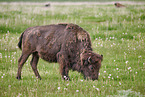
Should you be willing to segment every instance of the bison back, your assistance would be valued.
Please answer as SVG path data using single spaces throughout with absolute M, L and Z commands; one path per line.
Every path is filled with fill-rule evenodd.
M 77 25 L 73 24 L 59 24 L 57 25 L 53 25 L 39 26 L 33 27 L 26 29 L 23 35 L 22 44 L 22 52 L 26 53 L 29 52 L 38 52 L 38 55 L 43 59 L 50 62 L 57 62 L 57 60 L 56 56 L 58 52 L 62 51 L 66 53 L 68 57 L 69 56 L 70 56 L 74 57 L 81 52 L 81 49 L 92 49 L 91 47 L 91 43 L 89 35 L 87 32 Z

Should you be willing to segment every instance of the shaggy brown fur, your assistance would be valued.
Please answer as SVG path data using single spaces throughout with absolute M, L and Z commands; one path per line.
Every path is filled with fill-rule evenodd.
M 41 26 L 31 27 L 27 29 L 21 34 L 19 43 L 18 44 L 19 48 L 22 48 L 22 54 L 18 62 L 18 66 L 17 79 L 21 79 L 21 70 L 23 65 L 26 61 L 28 57 L 32 54 L 32 59 L 30 63 L 34 72 L 36 76 L 37 77 L 41 79 L 37 69 L 37 65 L 39 58 L 39 57 L 49 62 L 58 62 L 60 65 L 60 72 L 62 76 L 63 79 L 68 80 L 69 80 L 69 78 L 68 73 L 70 69 L 75 70 L 82 73 L 84 76 L 84 78 L 88 78 L 93 80 L 98 79 L 98 76 L 99 70 L 101 66 L 101 62 L 103 58 L 103 55 L 100 55 L 92 52 L 90 37 L 88 33 L 83 29 L 77 25 L 75 24 L 58 24 L 56 25 L 51 25 Z

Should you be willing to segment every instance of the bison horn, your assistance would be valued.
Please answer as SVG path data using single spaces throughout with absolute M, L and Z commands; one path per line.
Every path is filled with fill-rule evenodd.
M 91 63 L 91 55 L 88 59 L 88 62 Z

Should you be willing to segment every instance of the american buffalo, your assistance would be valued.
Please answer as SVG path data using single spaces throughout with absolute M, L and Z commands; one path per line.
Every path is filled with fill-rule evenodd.
M 126 6 L 119 3 L 115 3 L 114 5 L 118 8 L 122 7 L 126 7 Z
M 69 24 L 65 23 L 67 24 L 55 24 L 43 26 L 39 26 L 31 27 L 27 29 L 21 34 L 19 43 L 18 44 L 19 48 L 23 50 L 21 56 L 18 61 L 18 66 L 17 79 L 21 79 L 21 70 L 23 65 L 26 61 L 28 57 L 32 54 L 32 59 L 30 63 L 33 70 L 37 78 L 41 79 L 41 78 L 37 69 L 37 65 L 39 58 L 39 57 L 49 62 L 58 62 L 60 65 L 60 71 L 61 75 L 64 80 L 70 80 L 69 76 L 68 75 L 70 69 L 75 70 L 82 73 L 83 74 L 85 79 L 89 79 L 94 80 L 98 79 L 99 70 L 101 66 L 101 62 L 103 59 L 103 55 L 95 54 L 97 53 L 92 52 L 91 42 L 89 34 L 82 28 L 75 24 Z
M 50 7 L 50 6 L 49 2 L 48 4 L 45 4 L 45 7 Z

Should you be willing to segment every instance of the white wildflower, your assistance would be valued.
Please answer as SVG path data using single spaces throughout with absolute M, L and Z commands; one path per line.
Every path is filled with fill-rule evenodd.
M 64 88 L 64 90 L 67 90 L 67 88 Z
M 99 91 L 99 88 L 96 88 L 97 91 Z
M 143 56 L 138 56 L 138 58 L 141 58 Z
M 130 70 L 132 68 L 130 67 L 127 69 Z
M 136 73 L 137 75 L 137 72 Z
M 79 92 L 79 90 L 76 90 L 76 92 Z
M 68 77 L 64 76 L 65 79 Z
M 79 80 L 82 82 L 83 82 L 83 80 Z
M 49 72 L 46 71 L 45 73 L 47 74 Z
M 124 62 L 127 64 L 128 62 L 129 61 Z
M 121 85 L 121 82 L 119 82 L 119 85 Z
M 22 94 L 20 92 L 17 97 L 20 97 Z
M 59 90 L 60 90 L 60 87 L 56 88 Z

